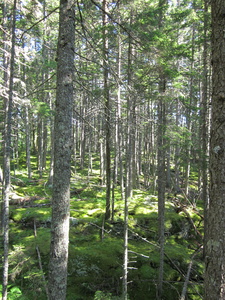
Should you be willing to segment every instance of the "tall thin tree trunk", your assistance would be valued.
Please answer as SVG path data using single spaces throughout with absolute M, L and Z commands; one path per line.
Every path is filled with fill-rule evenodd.
M 124 251 L 123 270 L 123 300 L 127 300 L 128 298 L 128 200 L 127 193 L 125 193 L 124 208 Z
M 31 179 L 32 174 L 31 165 L 31 129 L 30 122 L 31 124 L 30 115 L 30 103 L 25 103 L 24 107 L 25 121 L 25 125 L 26 143 L 26 161 L 27 173 L 28 179 Z M 25 62 L 23 67 L 22 65 L 23 75 L 23 79 L 25 83 L 26 81 L 26 71 Z M 24 48 L 24 45 L 23 46 Z
M 85 125 L 86 119 L 86 113 L 87 107 L 86 98 L 86 94 L 85 96 L 81 98 L 80 113 L 83 117 L 83 118 L 81 121 L 80 138 L 80 166 L 82 170 L 84 167 L 85 160 L 86 148 L 86 123 Z
M 205 293 L 204 300 L 224 300 L 225 298 L 225 239 L 225 180 L 225 152 L 224 148 L 225 138 L 225 71 L 225 47 L 224 36 L 225 20 L 224 16 L 225 10 L 225 0 L 215 0 L 211 2 L 212 22 L 212 118 L 211 125 L 210 148 L 210 160 L 209 164 L 210 170 L 210 178 L 209 201 L 206 222 L 206 226 L 207 232 L 205 242 L 205 279 L 204 281 Z
M 208 69 L 207 65 L 208 53 L 208 43 L 207 39 L 208 25 L 208 0 L 204 0 L 204 32 L 203 55 L 203 72 L 202 95 L 201 112 L 202 132 L 201 130 L 202 136 L 202 167 L 201 165 L 202 171 L 202 197 L 204 204 L 204 216 L 205 224 L 207 219 L 208 204 L 208 164 L 207 160 L 208 150 L 208 142 L 209 144 L 208 135 L 209 130 L 208 127 L 208 98 L 207 94 L 208 90 Z M 204 225 L 204 239 L 206 239 L 207 233 L 207 229 Z
M 73 98 L 74 62 L 75 30 L 74 0 L 60 0 L 59 32 L 57 54 L 57 85 L 55 117 L 54 136 L 54 165 L 53 186 L 52 209 L 51 243 L 50 248 L 49 277 L 48 287 L 50 300 L 66 300 L 67 280 L 68 248 L 69 236 L 70 178 L 71 174 L 72 124 Z
M 43 33 L 44 38 L 43 39 L 42 49 L 43 63 L 44 64 L 49 61 L 49 48 L 47 36 L 48 35 L 46 14 L 46 1 L 44 0 L 43 3 L 43 13 L 44 21 L 43 19 L 44 24 Z M 46 162 L 47 150 L 48 138 L 47 117 L 45 114 L 43 117 L 43 149 L 42 164 L 43 169 L 47 168 L 46 167 Z M 49 74 L 48 68 L 43 68 L 42 71 L 42 82 L 43 86 L 48 80 L 49 78 Z M 49 92 L 44 91 L 43 94 L 43 99 L 42 101 L 49 105 Z
M 160 87 L 160 91 L 158 107 L 158 156 L 157 154 L 158 160 L 157 159 L 158 165 L 157 169 L 158 177 L 158 233 L 160 249 L 160 260 L 158 280 L 157 299 L 161 300 L 163 293 L 163 284 L 164 262 L 164 258 L 165 230 L 164 226 L 165 222 L 165 193 L 166 181 L 165 158 L 165 142 L 164 140 L 166 123 L 165 118 L 165 103 L 163 98 L 163 94 L 165 91 L 166 85 L 165 78 L 161 77 L 159 87 Z
M 3 198 L 3 237 L 4 249 L 2 285 L 2 300 L 7 300 L 8 273 L 8 266 L 9 244 L 9 197 L 11 180 L 10 175 L 10 168 L 11 146 L 11 137 L 12 117 L 13 95 L 13 84 L 14 74 L 15 52 L 15 37 L 16 15 L 16 10 L 17 0 L 14 0 L 13 9 L 11 43 L 10 71 L 9 84 L 8 102 L 6 103 L 5 120 L 4 146 L 4 175 Z
M 49 176 L 48 181 L 48 185 L 52 186 L 53 184 L 53 176 L 54 160 L 54 127 L 53 129 L 54 125 L 53 117 L 51 115 L 50 122 L 50 133 L 51 143 L 50 141 L 51 145 L 50 164 Z M 52 100 L 50 95 L 50 109 L 53 110 L 53 105 Z
M 31 179 L 31 174 L 32 176 L 31 169 L 31 165 L 30 148 L 30 122 L 29 109 L 29 105 L 27 104 L 25 108 L 25 115 L 26 125 L 25 123 L 26 129 L 26 163 L 27 169 L 28 179 Z
M 117 169 L 118 167 L 119 169 L 119 178 L 121 194 L 123 201 L 125 197 L 124 192 L 124 180 L 123 167 L 122 146 L 122 128 L 121 107 L 121 72 L 122 56 L 121 58 L 122 52 L 120 29 L 117 30 L 119 30 L 118 37 L 118 55 L 117 59 L 118 73 L 118 80 L 117 95 L 117 99 L 116 120 L 116 163 L 118 163 Z M 120 19 L 117 21 L 120 22 Z M 118 172 L 115 173 L 118 174 Z M 117 180 L 117 178 L 114 179 Z
M 159 275 L 158 273 L 157 300 L 163 300 L 163 289 L 164 257 L 165 235 L 165 190 L 166 184 L 165 155 L 165 143 L 166 121 L 166 107 L 165 100 L 166 82 L 166 78 L 164 73 L 163 66 L 159 65 L 159 95 L 157 113 L 158 111 L 158 140 L 157 147 L 158 145 L 157 159 L 158 167 L 157 165 L 158 185 L 158 234 L 160 250 Z M 164 12 L 164 6 L 167 2 L 167 0 L 159 0 L 159 22 L 158 26 L 161 31 L 163 26 Z
M 105 153 L 104 149 L 105 150 L 102 137 L 102 127 L 100 124 L 100 137 L 101 135 L 100 140 L 99 146 L 100 150 L 100 181 L 101 185 L 104 185 L 105 183 L 105 162 L 104 155 L 105 157 Z
M 2 22 L 3 32 L 3 47 L 4 51 L 3 52 L 3 56 L 4 80 L 4 86 L 6 91 L 3 105 L 4 113 L 4 123 L 6 123 L 6 114 L 8 103 L 8 99 L 7 92 L 9 88 L 9 71 L 10 61 L 9 56 L 10 58 L 9 42 L 7 32 L 8 32 L 7 21 L 7 4 L 3 4 L 2 10 L 3 14 Z M 3 201 L 1 201 L 1 232 L 3 233 L 4 213 L 4 208 Z M 4 165 L 3 168 L 3 173 L 1 169 L 1 180 L 4 185 L 3 179 L 4 181 Z M 6 135 L 5 129 L 2 134 L 4 141 L 5 139 L 5 133 Z M 5 141 L 3 145 L 3 151 L 5 148 Z
M 133 47 L 130 35 L 129 37 L 128 52 L 128 64 L 127 69 L 128 67 L 127 82 L 128 86 L 127 105 L 127 130 L 126 151 L 126 189 L 125 194 L 126 192 L 125 198 L 129 198 L 133 196 L 133 181 L 134 163 L 133 159 L 134 157 L 135 129 L 134 125 L 135 107 L 135 103 L 133 103 L 132 86 L 133 85 L 132 80 L 132 61 Z M 131 11 L 130 24 L 131 25 L 132 25 L 133 19 L 133 11 Z
M 111 174 L 111 157 L 110 136 L 111 134 L 110 129 L 111 123 L 110 101 L 109 88 L 108 83 L 109 71 L 108 50 L 109 52 L 108 45 L 108 29 L 107 31 L 108 18 L 107 13 L 108 9 L 108 5 L 107 0 L 103 0 L 102 4 L 103 10 L 103 66 L 104 88 L 104 102 L 105 110 L 104 108 L 105 116 L 105 140 L 106 162 L 106 205 L 105 220 L 109 219 L 110 218 L 111 210 Z
M 43 168 L 43 119 L 40 113 L 38 115 L 38 120 L 37 135 L 37 139 L 38 157 L 38 162 L 37 160 L 38 165 L 38 169 L 40 178 L 42 178 Z
M 166 156 L 166 171 L 167 175 L 166 178 L 167 176 L 166 181 L 166 187 L 169 188 L 171 187 L 171 148 L 170 141 L 168 141 L 168 144 Z
M 187 196 L 188 194 L 189 190 L 189 186 L 190 166 L 191 146 L 189 139 L 188 137 L 186 148 L 185 159 L 184 185 L 185 193 Z M 188 132 L 191 132 L 192 124 L 192 118 L 191 107 L 193 104 L 193 100 L 194 82 L 193 74 L 191 74 L 190 83 L 190 89 L 189 93 L 190 101 L 188 104 L 187 111 L 186 119 L 187 121 L 187 128 Z M 192 36 L 192 44 L 191 42 L 192 48 L 192 56 L 190 70 L 191 68 L 191 73 L 193 73 L 194 65 L 195 44 L 195 25 L 193 25 Z
M 175 193 L 180 192 L 180 145 L 179 140 L 178 140 L 175 146 L 175 163 L 174 161 L 175 167 L 175 177 L 174 181 L 175 181 L 174 187 Z M 177 128 L 179 127 L 180 111 L 180 107 L 178 99 L 176 102 L 176 124 Z

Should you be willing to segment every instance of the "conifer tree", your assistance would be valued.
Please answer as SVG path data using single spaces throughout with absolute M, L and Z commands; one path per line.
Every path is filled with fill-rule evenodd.
M 8 259 L 9 251 L 9 196 L 11 184 L 10 168 L 11 158 L 11 143 L 12 121 L 13 97 L 13 84 L 14 76 L 15 40 L 16 16 L 16 12 L 17 0 L 14 0 L 13 7 L 12 19 L 11 38 L 11 44 L 9 74 L 8 99 L 6 100 L 5 111 L 5 121 L 4 144 L 4 167 L 3 171 L 4 173 L 3 177 L 4 181 L 3 194 L 3 237 L 4 249 L 2 285 L 3 286 L 2 293 L 2 300 L 6 300 L 7 296 L 9 265 Z
M 211 129 L 210 152 L 210 183 L 209 200 L 206 223 L 205 257 L 205 300 L 220 300 L 225 299 L 225 278 L 224 274 L 225 256 L 225 228 L 224 224 L 225 214 L 225 203 L 224 199 L 225 195 L 225 153 L 224 149 L 225 141 L 225 120 L 224 116 L 225 108 L 225 44 L 224 39 L 225 17 L 225 2 L 222 0 L 215 0 L 211 2 L 212 20 L 212 120 Z
M 51 245 L 50 250 L 49 275 L 49 283 L 48 287 L 50 300 L 56 299 L 61 300 L 66 299 L 67 281 L 68 248 L 69 238 L 69 219 L 70 191 L 71 159 L 71 151 L 72 121 L 74 66 L 75 23 L 74 16 L 74 0 L 60 0 L 59 32 L 57 52 L 57 87 L 54 135 L 54 165 L 53 184 L 52 207 Z

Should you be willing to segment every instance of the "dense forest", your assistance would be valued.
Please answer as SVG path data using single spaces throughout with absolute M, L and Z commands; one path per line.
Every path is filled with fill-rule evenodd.
M 51 0 L 5 0 L 0 3 L 0 95 L 1 146 L 0 152 L 2 200 L 1 209 L 1 280 L 2 299 L 51 299 L 140 300 L 151 299 L 165 300 L 206 299 L 221 300 L 225 298 L 224 277 L 225 241 L 222 221 L 225 213 L 224 188 L 224 151 L 225 71 L 224 18 L 225 4 L 220 0 L 164 0 Z

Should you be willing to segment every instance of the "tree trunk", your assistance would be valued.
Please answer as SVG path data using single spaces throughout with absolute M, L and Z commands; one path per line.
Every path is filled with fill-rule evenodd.
M 83 169 L 84 167 L 85 160 L 86 148 L 86 123 L 85 125 L 86 119 L 86 111 L 87 107 L 86 98 L 86 94 L 81 100 L 80 113 L 83 117 L 81 121 L 80 138 L 80 168 Z
M 206 0 L 204 2 L 204 33 L 203 56 L 203 74 L 202 91 L 201 116 L 202 128 L 201 132 L 202 138 L 202 158 L 201 162 L 202 176 L 202 197 L 204 204 L 204 217 L 205 223 L 207 223 L 206 218 L 207 220 L 208 202 L 208 163 L 207 159 L 208 151 L 208 141 L 209 143 L 208 136 L 209 130 L 208 126 L 209 122 L 208 117 L 209 116 L 208 111 L 208 99 L 207 95 L 208 89 L 208 66 L 207 62 L 208 58 L 208 44 L 207 40 L 208 26 L 208 4 Z M 204 237 L 206 240 L 207 233 L 207 229 L 204 225 Z
M 165 103 L 163 98 L 163 94 L 166 88 L 166 82 L 162 75 L 160 79 L 160 83 L 159 85 L 160 91 L 158 107 L 158 165 L 157 169 L 158 177 L 158 233 L 160 249 L 160 256 L 159 275 L 158 280 L 157 299 L 161 300 L 163 293 L 163 283 L 164 261 L 164 249 L 165 239 L 164 235 L 165 231 L 165 200 L 166 175 L 165 166 L 165 129 L 166 125 L 165 116 L 166 118 L 165 111 Z
M 207 233 L 205 243 L 205 300 L 221 300 L 225 299 L 225 272 L 224 268 L 225 264 L 225 222 L 225 203 L 224 199 L 225 195 L 225 153 L 224 149 L 225 133 L 225 119 L 224 115 L 225 109 L 225 41 L 224 37 L 225 19 L 225 0 L 215 0 L 211 2 L 212 18 L 212 115 L 210 149 L 210 174 L 211 178 L 209 194 L 210 198 L 209 200 L 208 211 L 206 222 Z
M 135 104 L 134 95 L 132 95 L 133 90 L 132 88 L 133 84 L 132 80 L 133 74 L 132 65 L 133 47 L 130 35 L 129 37 L 128 52 L 128 64 L 127 69 L 128 67 L 127 76 L 128 93 L 127 98 L 127 127 L 126 150 L 126 189 L 125 194 L 126 192 L 125 198 L 130 198 L 133 196 L 134 164 L 134 157 L 135 137 L 135 123 L 134 125 L 135 117 Z M 131 9 L 130 26 L 131 26 L 133 22 L 133 12 Z
M 40 178 L 42 178 L 43 166 L 43 120 L 41 115 L 39 112 L 38 117 L 38 121 L 37 134 L 37 138 L 38 156 L 38 162 L 37 160 L 38 165 L 38 169 Z
M 124 252 L 123 271 L 123 300 L 127 300 L 128 298 L 128 200 L 127 193 L 125 193 L 124 208 Z
M 175 146 L 175 159 L 174 157 L 175 163 L 174 161 L 175 166 L 175 170 L 174 187 L 175 193 L 180 192 L 180 142 L 178 139 Z M 177 99 L 176 106 L 176 124 L 177 128 L 179 127 L 180 111 L 180 107 L 179 102 Z
M 74 0 L 60 0 L 59 32 L 57 54 L 57 82 L 56 105 L 55 115 L 54 138 L 54 166 L 53 185 L 52 208 L 51 244 L 50 248 L 49 279 L 48 287 L 50 300 L 66 300 L 67 278 L 68 249 L 69 235 L 69 216 L 70 194 L 71 158 L 71 154 L 72 118 L 74 63 L 75 25 L 74 6 Z
M 115 179 L 115 181 L 117 181 L 117 177 L 116 175 L 118 174 L 120 185 L 121 196 L 124 201 L 125 196 L 124 193 L 124 182 L 123 165 L 122 144 L 122 137 L 123 139 L 122 133 L 122 129 L 121 106 L 121 75 L 122 55 L 122 50 L 121 41 L 120 28 L 117 29 L 119 30 L 118 37 L 118 48 L 117 65 L 118 81 L 117 92 L 117 96 L 116 117 L 116 150 L 115 148 L 116 156 L 116 160 L 115 164 L 116 164 L 115 168 L 119 169 L 119 172 L 116 172 Z M 120 19 L 117 21 L 120 22 Z
M 5 111 L 5 122 L 4 145 L 4 175 L 3 198 L 3 242 L 4 250 L 3 265 L 2 288 L 2 300 L 7 300 L 8 273 L 8 265 L 9 243 L 9 197 L 11 181 L 10 172 L 11 143 L 11 138 L 12 116 L 13 94 L 13 87 L 15 56 L 15 35 L 16 13 L 16 7 L 18 1 L 14 0 L 13 9 L 11 43 L 10 71 L 9 82 L 8 100 L 5 106 L 6 110 Z
M 54 125 L 53 116 L 51 116 L 50 121 L 50 137 L 51 141 L 50 142 L 51 146 L 50 163 L 50 168 L 49 172 L 48 185 L 52 186 L 53 184 L 53 176 L 54 160 L 54 127 L 53 129 Z M 53 105 L 52 100 L 50 95 L 50 109 L 53 110 Z
M 26 163 L 27 169 L 28 179 L 31 179 L 32 174 L 31 167 L 30 147 L 30 122 L 29 109 L 29 105 L 27 104 L 25 108 L 25 118 L 26 122 L 25 126 L 26 130 Z
M 192 41 L 191 46 L 192 44 L 191 57 L 191 62 L 190 71 L 191 69 L 190 87 L 189 96 L 190 100 L 187 106 L 186 120 L 188 133 L 191 132 L 192 124 L 192 111 L 191 106 L 195 104 L 193 104 L 194 98 L 194 78 L 193 74 L 194 66 L 195 43 L 195 25 L 193 25 L 192 34 Z M 184 183 L 185 195 L 188 196 L 189 190 L 189 186 L 190 166 L 191 146 L 190 138 L 188 136 L 186 143 L 185 148 L 185 162 L 184 179 Z
M 158 151 L 157 162 L 158 164 L 157 168 L 158 180 L 158 234 L 160 250 L 159 275 L 158 273 L 157 299 L 159 300 L 163 299 L 163 289 L 164 257 L 165 235 L 165 192 L 166 184 L 165 155 L 165 143 L 166 121 L 166 113 L 165 108 L 166 106 L 165 101 L 166 81 L 166 77 L 164 73 L 163 66 L 159 65 L 159 95 L 157 113 L 158 111 Z M 159 0 L 159 22 L 158 26 L 160 30 L 162 30 L 163 24 L 163 19 L 164 7 L 168 0 Z
M 4 118 L 4 123 L 2 129 L 2 137 L 5 139 L 5 134 L 6 134 L 5 130 L 6 116 L 6 112 L 8 104 L 8 94 L 7 92 L 9 88 L 9 75 L 10 59 L 9 61 L 10 56 L 9 51 L 10 53 L 9 44 L 10 44 L 8 31 L 9 31 L 8 27 L 7 26 L 7 4 L 3 4 L 2 9 L 3 18 L 2 16 L 3 38 L 3 47 L 4 51 L 3 52 L 3 56 L 4 80 L 5 97 L 4 98 L 3 109 L 4 113 L 1 118 Z M 2 200 L 1 205 L 1 232 L 3 233 L 4 212 L 4 205 Z M 3 167 L 3 172 L 1 172 L 1 181 L 4 185 L 3 179 L 4 181 L 4 174 L 3 176 L 4 169 L 4 165 Z M 3 147 L 3 151 L 5 151 L 5 140 L 4 141 Z M 3 163 L 4 164 L 4 160 Z
M 109 72 L 109 67 L 108 50 L 109 52 L 108 45 L 108 29 L 107 31 L 108 18 L 107 13 L 108 9 L 107 5 L 107 0 L 103 0 L 102 4 L 103 10 L 103 63 L 104 91 L 105 123 L 105 137 L 106 171 L 106 203 L 105 220 L 106 220 L 110 218 L 111 210 L 111 175 L 111 159 L 110 134 L 111 136 L 110 128 L 111 124 L 110 123 L 110 113 L 110 99 L 108 82 Z

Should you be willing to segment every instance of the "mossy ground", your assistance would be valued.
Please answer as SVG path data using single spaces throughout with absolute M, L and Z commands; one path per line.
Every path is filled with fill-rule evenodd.
M 106 222 L 104 229 L 104 239 L 102 235 L 102 225 L 105 208 L 105 187 L 99 184 L 99 170 L 93 166 L 93 172 L 88 175 L 86 168 L 80 171 L 76 170 L 71 179 L 71 192 L 79 189 L 79 193 L 71 193 L 71 219 L 68 272 L 68 300 L 95 299 L 121 299 L 122 287 L 123 247 L 123 202 L 120 195 L 119 186 L 115 191 L 115 213 L 113 221 Z M 51 187 L 47 186 L 47 172 L 43 174 L 43 178 L 39 180 L 37 172 L 31 180 L 27 180 L 25 171 L 19 170 L 13 177 L 13 187 L 16 194 L 22 197 L 34 197 L 32 203 L 20 205 L 10 205 L 10 252 L 9 299 L 46 299 L 45 288 L 45 280 L 47 280 L 51 216 Z M 159 262 L 159 252 L 157 236 L 157 198 L 150 191 L 142 190 L 134 190 L 134 196 L 129 202 L 129 284 L 128 288 L 130 300 L 136 300 L 155 299 Z M 170 196 L 166 203 L 165 224 L 165 232 L 166 236 L 165 247 L 164 290 L 167 300 L 174 300 L 179 299 L 187 271 L 192 255 L 202 242 L 195 229 L 191 225 L 186 214 L 182 211 L 178 212 L 172 200 Z M 201 250 L 193 262 L 188 293 L 188 299 L 201 299 L 203 266 Z M 187 211 L 197 230 L 203 235 L 202 220 L 200 214 L 196 214 L 196 210 L 201 213 L 201 201 L 198 201 L 196 209 L 185 203 Z M 41 252 L 41 262 L 39 261 L 37 251 Z M 186 201 L 180 195 L 181 201 Z M 43 271 L 39 268 L 42 264 Z

